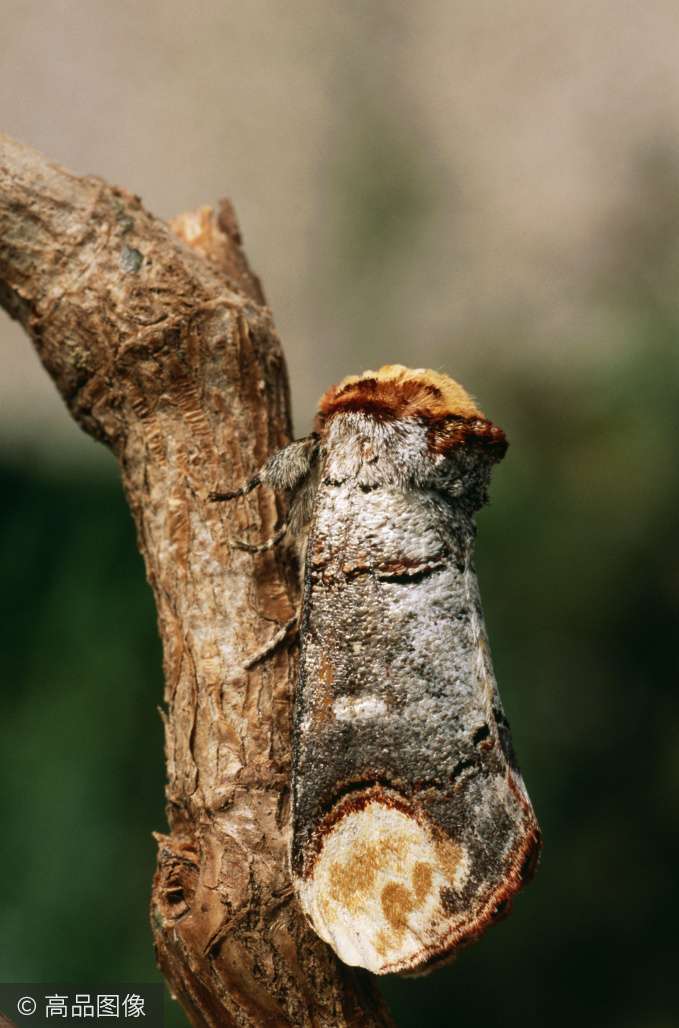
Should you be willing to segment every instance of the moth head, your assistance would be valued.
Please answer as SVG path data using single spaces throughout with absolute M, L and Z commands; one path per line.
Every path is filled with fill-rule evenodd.
M 383 366 L 376 371 L 368 370 L 359 375 L 348 376 L 325 392 L 319 403 L 318 418 L 321 425 L 334 414 L 360 411 L 385 420 L 418 417 L 434 419 L 455 415 L 465 418 L 484 418 L 483 414 L 473 399 L 459 383 L 445 374 L 429 369 L 410 369 L 398 364 Z
M 503 431 L 487 419 L 471 395 L 456 381 L 443 373 L 429 369 L 410 369 L 400 364 L 384 365 L 376 371 L 368 370 L 359 375 L 348 376 L 325 392 L 319 402 L 316 424 L 317 431 L 322 434 L 331 419 L 338 415 L 353 413 L 365 414 L 380 422 L 418 421 L 427 427 L 427 447 L 432 457 L 439 461 L 449 455 L 459 455 L 461 449 L 467 449 L 476 455 L 481 463 L 490 465 L 500 460 L 506 451 L 507 442 Z

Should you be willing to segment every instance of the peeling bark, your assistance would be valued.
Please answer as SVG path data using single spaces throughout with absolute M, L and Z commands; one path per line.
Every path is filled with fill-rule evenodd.
M 169 226 L 146 212 L 138 198 L 97 178 L 78 177 L 6 137 L 0 135 L 0 302 L 25 328 L 75 420 L 116 454 L 156 603 L 164 656 L 168 835 L 160 835 L 151 909 L 157 961 L 193 1024 L 253 1026 L 381 1026 L 392 1024 L 369 975 L 343 966 L 307 926 L 292 895 L 286 856 L 289 797 L 291 700 L 297 660 L 295 641 L 277 647 L 250 669 L 245 666 L 289 620 L 298 605 L 297 573 L 285 551 L 250 554 L 231 545 L 236 538 L 256 542 L 270 535 L 282 513 L 267 489 L 229 505 L 209 504 L 207 493 L 239 484 L 291 436 L 285 361 L 258 281 L 247 266 L 231 205 L 183 215 Z

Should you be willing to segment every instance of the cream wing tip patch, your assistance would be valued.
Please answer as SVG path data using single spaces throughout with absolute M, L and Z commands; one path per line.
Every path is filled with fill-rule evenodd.
M 408 813 L 373 799 L 361 809 L 347 812 L 324 837 L 321 850 L 309 877 L 298 886 L 302 906 L 318 934 L 329 943 L 345 963 L 364 967 L 376 974 L 416 967 L 444 945 L 451 928 L 450 902 L 463 889 L 468 873 L 466 850 L 445 837 L 435 838 L 433 832 Z

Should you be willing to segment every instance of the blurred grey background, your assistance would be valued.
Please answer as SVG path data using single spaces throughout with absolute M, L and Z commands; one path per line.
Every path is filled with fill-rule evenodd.
M 679 10 L 676 0 L 418 3 L 165 1 L 3 0 L 0 31 L 0 128 L 80 173 L 95 173 L 139 193 L 150 210 L 166 218 L 227 195 L 235 202 L 251 263 L 262 278 L 287 353 L 297 434 L 307 432 L 319 394 L 341 376 L 390 361 L 439 368 L 461 380 L 510 438 L 509 455 L 495 473 L 491 506 L 480 514 L 477 561 L 496 670 L 520 761 L 546 837 L 542 867 L 506 922 L 432 978 L 382 982 L 400 1026 L 677 1028 L 679 717 L 676 644 L 679 602 L 677 412 L 679 385 Z M 164 828 L 160 656 L 152 604 L 112 459 L 74 426 L 19 328 L 0 317 L 0 487 L 0 549 L 4 687 L 0 695 L 0 780 L 2 784 L 0 975 L 11 981 L 141 981 L 155 978 L 146 907 L 155 853 L 150 831 Z

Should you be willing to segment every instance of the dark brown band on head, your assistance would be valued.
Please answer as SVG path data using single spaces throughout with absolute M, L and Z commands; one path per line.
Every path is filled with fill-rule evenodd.
M 435 454 L 445 454 L 460 446 L 474 445 L 482 447 L 497 463 L 503 458 L 509 445 L 503 430 L 486 419 L 453 415 L 449 415 L 432 421 L 427 434 L 428 449 Z
M 332 416 L 339 413 L 361 412 L 380 420 L 394 420 L 418 415 L 434 417 L 442 405 L 442 394 L 440 389 L 432 383 L 416 379 L 401 380 L 379 379 L 375 377 L 361 379 L 343 386 L 333 387 L 322 397 L 317 414 L 317 422 L 320 428 Z

